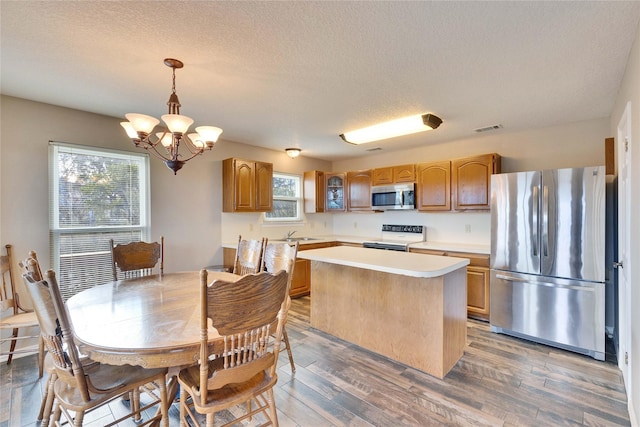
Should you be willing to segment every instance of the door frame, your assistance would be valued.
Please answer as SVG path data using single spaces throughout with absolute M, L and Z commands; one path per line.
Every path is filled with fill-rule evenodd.
M 618 191 L 618 261 L 623 263 L 623 267 L 618 269 L 619 342 L 618 365 L 623 375 L 629 406 L 633 400 L 632 394 L 633 390 L 632 382 L 633 378 L 632 365 L 628 363 L 631 359 L 631 288 L 632 266 L 629 258 L 631 229 L 630 224 L 631 213 L 630 209 L 632 165 L 631 158 L 631 102 L 627 102 L 626 106 L 618 125 L 616 148 L 617 153 Z

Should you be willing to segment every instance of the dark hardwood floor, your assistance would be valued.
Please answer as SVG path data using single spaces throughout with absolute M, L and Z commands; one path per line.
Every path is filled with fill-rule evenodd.
M 610 361 L 600 362 L 584 356 L 510 337 L 491 333 L 487 323 L 469 320 L 467 346 L 463 357 L 443 381 L 309 328 L 309 298 L 293 300 L 287 327 L 298 371 L 292 376 L 285 352 L 281 353 L 279 364 L 279 378 L 275 393 L 281 426 L 434 426 L 447 425 L 470 426 L 630 426 L 625 390 L 618 367 Z M 35 355 L 15 360 L 9 368 L 3 363 L 1 368 L 0 427 L 34 425 L 45 380 L 38 380 Z M 98 426 L 114 412 L 123 410 L 122 402 L 114 402 L 106 409 L 86 418 L 93 421 L 87 425 Z M 175 404 L 171 410 L 170 426 L 178 426 L 177 409 Z

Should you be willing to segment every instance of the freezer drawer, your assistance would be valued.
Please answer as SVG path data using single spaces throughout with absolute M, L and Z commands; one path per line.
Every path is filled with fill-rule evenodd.
M 605 344 L 605 322 L 604 309 L 605 287 L 604 283 L 586 282 L 491 270 L 490 286 L 491 294 L 491 307 L 490 322 L 492 331 L 513 335 L 589 355 L 600 360 L 604 360 Z

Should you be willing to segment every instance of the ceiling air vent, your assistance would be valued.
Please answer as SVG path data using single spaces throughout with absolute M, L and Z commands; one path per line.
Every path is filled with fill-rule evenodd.
M 475 129 L 474 131 L 477 132 L 484 132 L 497 130 L 502 128 L 504 127 L 500 124 L 495 124 L 497 125 L 493 125 Z
M 366 149 L 366 151 L 371 152 L 375 151 L 379 151 L 383 150 L 379 147 L 374 148 Z

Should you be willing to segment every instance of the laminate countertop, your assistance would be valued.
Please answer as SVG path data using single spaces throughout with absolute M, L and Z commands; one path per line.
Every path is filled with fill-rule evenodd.
M 490 254 L 490 244 L 462 243 L 438 242 L 430 241 L 409 244 L 410 249 L 423 249 L 450 252 L 462 252 L 480 254 Z M 320 236 L 311 236 L 304 238 L 298 240 L 300 247 L 309 244 L 339 242 L 357 244 L 361 244 L 365 241 L 379 240 L 380 237 L 370 236 L 372 237 L 341 235 L 322 235 Z M 232 242 L 223 242 L 222 247 L 230 249 L 236 249 L 237 245 L 237 240 Z M 270 238 L 268 242 L 285 242 L 288 240 L 275 238 Z
M 327 248 L 299 251 L 296 257 L 304 259 L 377 271 L 407 276 L 427 278 L 442 276 L 458 269 L 466 267 L 469 263 L 469 259 L 463 258 L 449 257 L 414 253 L 345 246 L 337 246 Z

